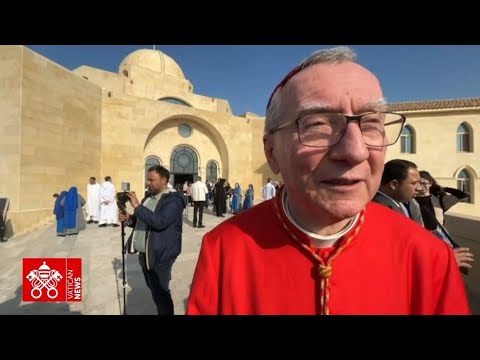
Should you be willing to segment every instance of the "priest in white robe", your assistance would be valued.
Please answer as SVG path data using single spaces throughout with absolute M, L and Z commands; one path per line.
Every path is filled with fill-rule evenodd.
M 116 201 L 116 191 L 110 176 L 107 176 L 104 183 L 100 186 L 100 213 L 99 226 L 104 227 L 108 225 L 119 226 L 117 225 L 118 219 L 118 211 Z
M 96 177 L 91 177 L 87 186 L 87 200 L 85 208 L 87 216 L 86 217 L 87 224 L 94 223 L 98 224 L 99 220 L 100 206 L 100 190 L 101 186 L 96 181 Z

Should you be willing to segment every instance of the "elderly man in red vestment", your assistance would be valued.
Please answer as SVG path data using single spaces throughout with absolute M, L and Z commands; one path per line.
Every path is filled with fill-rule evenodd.
M 269 166 L 275 174 L 281 174 L 284 184 L 275 198 L 264 202 L 222 223 L 204 236 L 187 306 L 187 314 L 471 314 L 465 289 L 452 248 L 406 217 L 371 201 L 379 187 L 384 165 L 386 147 L 397 142 L 405 121 L 405 116 L 388 111 L 378 79 L 368 70 L 355 62 L 355 54 L 350 48 L 339 47 L 316 52 L 289 73 L 275 89 L 267 106 L 264 135 L 264 149 Z

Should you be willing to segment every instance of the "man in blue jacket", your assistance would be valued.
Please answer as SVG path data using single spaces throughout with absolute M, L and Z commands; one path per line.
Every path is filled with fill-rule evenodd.
M 170 175 L 169 171 L 160 165 L 149 168 L 147 181 L 148 187 L 148 194 L 140 203 L 134 192 L 128 194 L 130 202 L 134 210 L 133 214 L 119 212 L 119 221 L 125 221 L 125 226 L 135 227 L 127 243 L 133 245 L 133 252 L 139 252 L 139 262 L 142 268 L 146 282 L 151 291 L 159 315 L 174 315 L 174 307 L 169 287 L 171 276 L 172 266 L 181 251 L 182 241 L 182 216 L 185 205 L 184 195 L 167 187 Z

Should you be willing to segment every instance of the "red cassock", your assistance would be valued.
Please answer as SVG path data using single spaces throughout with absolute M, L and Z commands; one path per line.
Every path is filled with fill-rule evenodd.
M 361 214 L 356 226 L 332 247 L 320 249 L 311 248 L 309 237 L 294 226 L 287 218 L 281 205 L 281 193 L 276 198 L 262 203 L 224 222 L 204 236 L 187 306 L 187 314 L 292 314 L 296 315 L 313 314 L 471 314 L 464 283 L 452 250 L 448 245 L 406 217 L 396 213 L 381 204 L 369 203 Z

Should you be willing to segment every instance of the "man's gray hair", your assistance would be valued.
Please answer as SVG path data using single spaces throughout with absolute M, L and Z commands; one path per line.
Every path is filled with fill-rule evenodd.
M 267 107 L 264 129 L 264 134 L 267 134 L 273 131 L 283 124 L 282 122 L 281 105 L 282 95 L 283 89 L 291 77 L 304 69 L 316 64 L 324 63 L 337 64 L 348 62 L 356 62 L 356 53 L 351 48 L 342 46 L 328 49 L 319 50 L 313 53 L 284 78 L 274 91 Z

